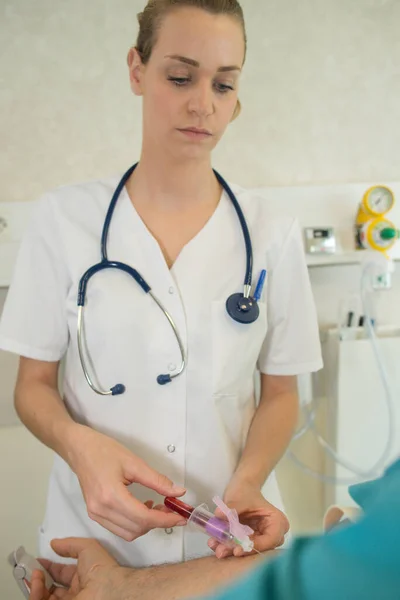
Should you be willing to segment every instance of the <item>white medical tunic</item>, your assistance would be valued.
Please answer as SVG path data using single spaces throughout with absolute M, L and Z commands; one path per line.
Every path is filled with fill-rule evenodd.
M 222 495 L 239 461 L 256 407 L 254 371 L 276 375 L 294 375 L 317 370 L 322 366 L 316 315 L 298 224 L 292 219 L 271 214 L 266 200 L 236 186 L 232 186 L 246 218 L 252 240 L 254 259 L 253 286 L 263 268 L 268 273 L 260 304 L 260 317 L 252 324 L 239 324 L 229 317 L 224 304 L 230 294 L 243 291 L 246 253 L 242 231 L 234 208 L 225 192 L 208 223 L 183 249 L 170 270 L 157 243 L 137 213 L 125 189 L 117 202 L 108 237 L 108 258 L 127 263 L 139 271 L 175 321 L 187 351 L 188 363 L 184 373 L 163 387 L 156 382 L 160 373 L 172 373 L 180 366 L 180 353 L 173 331 L 159 308 L 128 274 L 111 269 L 98 273 L 89 282 L 85 307 L 85 328 L 88 352 L 98 381 L 105 390 L 120 382 L 127 387 L 124 395 L 99 397 L 87 384 L 80 364 L 77 343 L 77 297 L 79 281 L 85 271 L 100 260 L 100 239 L 106 211 L 118 180 L 112 179 L 59 188 L 41 199 L 22 245 L 1 321 L 0 348 L 41 361 L 58 361 L 66 355 L 63 397 L 71 417 L 115 439 L 188 491 L 184 501 L 195 505 L 206 502 L 212 510 L 212 496 Z M 78 536 L 98 538 L 123 564 L 138 566 L 179 561 L 209 553 L 206 536 L 180 527 L 169 530 L 157 529 L 129 544 L 89 519 L 77 477 L 60 457 L 56 455 L 48 489 L 47 509 L 39 534 L 39 555 L 55 559 L 49 543 L 53 537 Z M 263 489 L 268 500 L 282 509 L 277 482 L 273 473 Z M 163 501 L 158 495 L 136 484 L 129 487 L 137 499 Z

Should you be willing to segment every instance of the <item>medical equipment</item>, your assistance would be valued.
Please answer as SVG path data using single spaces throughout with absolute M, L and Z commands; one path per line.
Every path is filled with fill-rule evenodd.
M 372 291 L 390 288 L 391 274 L 394 270 L 394 263 L 386 253 L 400 236 L 393 223 L 381 217 L 393 207 L 395 199 L 391 190 L 384 186 L 374 186 L 365 193 L 359 207 L 356 219 L 356 245 L 359 250 L 366 250 L 362 263 L 360 294 L 363 314 L 359 317 L 365 332 L 371 342 L 375 358 L 384 389 L 388 416 L 388 432 L 384 449 L 379 457 L 369 469 L 361 469 L 339 454 L 318 431 L 315 421 L 318 407 L 314 399 L 311 408 L 303 407 L 305 414 L 305 424 L 293 435 L 293 442 L 303 436 L 308 430 L 312 430 L 325 452 L 336 462 L 354 475 L 347 478 L 324 475 L 308 467 L 289 449 L 288 454 L 295 464 L 308 474 L 326 483 L 350 485 L 368 479 L 379 477 L 386 466 L 393 446 L 395 417 L 395 403 L 388 375 L 375 330 L 376 320 L 372 304 Z M 348 332 L 348 320 L 343 330 L 343 315 L 339 314 L 338 330 L 339 338 Z M 351 310 L 347 314 L 351 321 L 354 315 Z
M 254 548 L 254 544 L 250 537 L 254 532 L 250 527 L 240 524 L 237 511 L 231 509 L 217 496 L 212 500 L 216 505 L 226 516 L 229 521 L 225 521 L 217 517 L 208 510 L 207 506 L 203 504 L 195 508 L 175 498 L 168 497 L 163 501 L 166 507 L 187 519 L 189 525 L 198 530 L 217 540 L 226 546 L 233 548 L 239 545 L 246 552 L 251 552 Z
M 364 330 L 372 345 L 374 355 L 384 389 L 384 397 L 388 415 L 388 433 L 383 451 L 373 465 L 367 469 L 363 469 L 352 463 L 346 458 L 338 454 L 335 449 L 319 432 L 315 422 L 318 408 L 318 400 L 313 400 L 311 409 L 303 407 L 306 417 L 306 422 L 294 436 L 293 441 L 299 439 L 309 430 L 313 431 L 319 443 L 327 454 L 337 463 L 354 475 L 347 477 L 340 477 L 325 475 L 314 470 L 306 465 L 289 449 L 288 454 L 295 464 L 308 474 L 326 483 L 338 485 L 351 485 L 364 480 L 377 478 L 382 474 L 387 464 L 393 444 L 395 432 L 395 417 L 396 405 L 393 395 L 390 382 L 375 330 L 373 314 L 371 310 L 371 293 L 375 279 L 393 269 L 393 263 L 380 253 L 374 252 L 368 252 L 365 256 L 362 269 L 360 290 L 361 300 L 364 316 Z M 348 329 L 338 322 L 338 335 L 346 335 Z
M 373 186 L 367 190 L 363 197 L 358 210 L 355 227 L 356 245 L 356 249 L 370 249 L 385 253 L 394 245 L 400 234 L 393 223 L 384 217 L 394 206 L 395 200 L 393 192 L 387 186 Z
M 357 224 L 361 224 L 373 218 L 381 217 L 392 209 L 395 201 L 393 192 L 386 186 L 379 185 L 377 186 L 373 186 L 366 191 L 361 201 L 357 215 L 356 222 Z
M 309 254 L 334 254 L 336 251 L 336 240 L 334 230 L 332 227 L 306 227 L 304 230 L 306 252 Z
M 324 475 L 310 468 L 295 456 L 291 450 L 289 453 L 290 457 L 299 467 L 310 475 L 326 483 L 348 485 L 359 483 L 360 481 L 380 477 L 386 466 L 392 449 L 395 432 L 395 417 L 396 405 L 384 359 L 380 350 L 375 328 L 374 319 L 371 312 L 371 294 L 374 280 L 393 268 L 393 264 L 382 254 L 373 251 L 365 256 L 361 277 L 361 300 L 364 316 L 364 331 L 371 342 L 374 355 L 384 389 L 384 398 L 387 409 L 388 419 L 388 432 L 383 450 L 381 454 L 370 468 L 366 469 L 361 468 L 336 452 L 335 448 L 319 433 L 315 421 L 319 401 L 314 401 L 311 410 L 307 408 L 306 423 L 293 438 L 298 439 L 307 431 L 311 429 L 326 453 L 337 463 L 354 475 L 347 477 L 340 477 Z M 347 334 L 348 328 L 343 329 L 339 322 L 338 327 L 339 336 Z
M 356 244 L 358 249 L 372 249 L 384 253 L 392 247 L 400 236 L 400 231 L 396 229 L 394 224 L 387 219 L 381 218 L 376 218 L 356 226 Z
M 47 590 L 50 592 L 55 585 L 55 583 L 50 575 L 42 565 L 33 557 L 26 552 L 23 546 L 22 546 L 9 555 L 9 562 L 13 568 L 13 575 L 20 589 L 26 598 L 29 598 L 30 590 L 28 584 L 31 580 L 32 575 L 34 570 L 39 570 L 43 572 L 45 576 L 45 585 Z
M 78 308 L 78 316 L 77 339 L 81 365 L 87 382 L 93 391 L 101 395 L 118 395 L 124 393 L 126 387 L 120 383 L 115 385 L 108 390 L 98 388 L 94 383 L 90 375 L 84 351 L 84 321 L 83 317 L 87 287 L 90 279 L 97 273 L 106 269 L 114 269 L 125 272 L 133 278 L 145 293 L 149 294 L 166 317 L 172 329 L 178 344 L 181 356 L 181 364 L 178 370 L 173 374 L 161 374 L 157 377 L 157 381 L 161 386 L 169 383 L 183 372 L 186 366 L 186 359 L 184 346 L 176 326 L 171 316 L 153 293 L 150 286 L 135 269 L 124 263 L 109 260 L 107 254 L 107 239 L 114 210 L 121 192 L 127 181 L 137 166 L 138 162 L 130 168 L 123 176 L 112 197 L 104 222 L 101 238 L 101 261 L 88 269 L 80 279 L 77 302 Z M 226 309 L 231 318 L 241 324 L 250 324 L 257 320 L 259 313 L 258 301 L 250 295 L 252 288 L 253 256 L 251 239 L 246 221 L 237 199 L 228 184 L 215 170 L 215 176 L 229 197 L 237 214 L 244 238 L 246 251 L 246 269 L 243 292 L 233 294 L 226 300 Z

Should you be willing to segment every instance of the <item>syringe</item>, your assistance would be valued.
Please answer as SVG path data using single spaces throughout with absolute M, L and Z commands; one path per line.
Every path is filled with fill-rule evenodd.
M 193 507 L 176 498 L 168 497 L 163 501 L 166 507 L 187 519 L 189 524 L 211 537 L 217 540 L 226 546 L 232 548 L 239 544 L 246 552 L 250 552 L 253 548 L 253 544 L 246 535 L 244 539 L 240 539 L 231 532 L 231 526 L 230 522 L 220 519 L 210 512 L 204 504 L 197 507 Z

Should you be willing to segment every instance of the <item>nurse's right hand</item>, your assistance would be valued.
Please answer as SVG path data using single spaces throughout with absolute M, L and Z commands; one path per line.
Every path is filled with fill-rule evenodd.
M 163 506 L 153 508 L 153 502 L 143 503 L 135 498 L 126 487 L 133 483 L 138 483 L 164 496 L 180 497 L 187 491 L 183 488 L 176 486 L 165 476 L 152 469 L 140 458 L 113 439 L 86 426 L 78 425 L 74 429 L 74 447 L 69 449 L 68 458 L 69 465 L 78 477 L 88 511 L 89 517 L 116 535 L 130 542 L 155 528 L 171 528 L 177 526 L 186 525 L 186 521 Z

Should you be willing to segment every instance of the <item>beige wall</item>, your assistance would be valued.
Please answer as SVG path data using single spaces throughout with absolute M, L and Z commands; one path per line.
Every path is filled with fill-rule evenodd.
M 215 153 L 215 164 L 228 178 L 248 186 L 285 185 L 300 183 L 367 181 L 375 179 L 397 180 L 400 137 L 400 38 L 398 34 L 400 4 L 399 0 L 242 0 L 248 27 L 249 52 L 240 95 L 245 109 Z M 3 0 L 0 4 L 0 33 L 2 48 L 0 54 L 1 89 L 0 94 L 1 135 L 4 149 L 0 163 L 1 201 L 29 200 L 56 185 L 121 171 L 138 157 L 140 146 L 140 100 L 133 97 L 129 89 L 125 59 L 128 47 L 136 40 L 136 16 L 145 0 L 35 0 Z
M 47 484 L 52 462 L 52 453 L 40 443 L 24 428 L 20 426 L 0 427 L 0 469 L 1 481 L 0 520 L 0 599 L 5 600 L 22 600 L 23 597 L 12 576 L 12 571 L 6 560 L 7 556 L 20 545 L 24 545 L 28 551 L 35 552 L 36 546 L 37 531 L 42 519 L 44 510 Z

